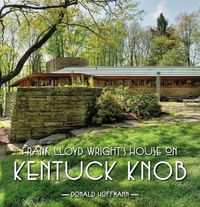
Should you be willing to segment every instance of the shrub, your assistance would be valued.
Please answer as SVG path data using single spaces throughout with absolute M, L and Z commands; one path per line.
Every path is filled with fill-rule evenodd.
M 157 99 L 156 95 L 142 91 L 134 91 L 134 90 L 127 87 L 119 87 L 117 88 L 107 88 L 104 90 L 108 91 L 112 91 L 112 93 L 118 96 L 122 106 L 124 114 L 125 113 L 131 113 L 136 115 L 139 117 L 145 117 L 156 116 L 160 114 L 161 112 L 161 108 L 157 101 Z
M 96 105 L 97 113 L 95 117 L 93 119 L 93 123 L 98 124 L 106 123 L 115 122 L 121 118 L 122 116 L 122 108 L 121 103 L 117 96 L 111 93 L 113 92 L 110 91 L 103 91 L 101 95 L 97 100 Z
M 134 113 L 138 115 L 138 116 L 147 117 L 152 116 L 156 116 L 160 114 L 161 112 L 161 108 L 159 104 L 158 103 L 157 98 L 155 95 L 144 92 L 135 92 L 132 99 L 131 98 L 128 104 L 130 109 L 131 109 L 131 113 Z
M 116 88 L 106 87 L 103 91 L 101 96 L 97 99 L 96 106 L 97 111 L 96 115 L 93 119 L 93 123 L 98 124 L 113 122 L 115 122 L 119 120 L 124 116 L 124 118 L 133 119 L 138 119 L 146 117 L 150 117 L 157 116 L 161 114 L 161 108 L 157 101 L 157 99 L 156 95 L 152 94 L 142 91 L 134 91 L 134 90 L 127 87 L 120 87 Z

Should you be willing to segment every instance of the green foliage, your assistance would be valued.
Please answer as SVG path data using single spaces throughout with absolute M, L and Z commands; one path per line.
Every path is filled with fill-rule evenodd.
M 110 20 L 104 19 L 100 24 L 98 28 L 95 29 L 98 31 L 100 27 L 100 36 L 95 35 L 97 34 L 91 33 L 88 36 L 88 37 L 85 42 L 87 49 L 82 53 L 83 57 L 84 57 L 89 60 L 90 65 L 95 66 L 101 65 L 106 66 L 106 65 L 111 66 L 118 65 L 123 63 L 123 58 L 124 42 L 126 37 L 125 30 L 125 22 L 121 20 L 118 20 L 114 19 Z
M 93 119 L 93 123 L 98 124 L 113 122 L 114 122 L 120 119 L 122 112 L 122 107 L 120 101 L 117 97 L 117 96 L 111 93 L 111 91 L 106 91 L 101 94 L 101 95 L 97 100 L 96 105 L 97 113 L 95 117 Z
M 12 155 L 0 160 L 0 207 L 23 207 L 27 206 L 36 207 L 64 207 L 69 206 L 84 207 L 100 207 L 104 206 L 109 207 L 132 207 L 137 206 L 154 207 L 158 206 L 165 207 L 178 207 L 183 206 L 194 207 L 198 207 L 200 202 L 200 184 L 199 180 L 200 174 L 200 158 L 199 154 L 200 150 L 200 142 L 197 138 L 200 133 L 200 122 L 196 123 L 185 123 L 161 125 L 157 126 L 140 127 L 136 128 L 115 130 L 98 135 L 85 134 L 84 137 L 67 139 L 56 145 L 49 148 L 52 152 L 54 147 L 64 149 L 70 146 L 81 147 L 87 152 L 87 147 L 92 147 L 96 146 L 103 147 L 111 146 L 134 147 L 159 146 L 162 149 L 169 147 L 178 147 L 179 152 L 177 157 L 170 156 L 166 157 L 164 153 L 160 156 L 151 157 L 152 162 L 156 163 L 167 159 L 170 164 L 174 164 L 176 160 L 182 161 L 186 166 L 188 172 L 188 176 L 184 181 L 180 182 L 175 181 L 175 176 L 166 182 L 158 181 L 154 179 L 150 181 L 146 179 L 142 180 L 139 171 L 134 175 L 136 180 L 132 182 L 127 180 L 127 162 L 131 160 L 133 164 L 142 158 L 140 157 L 128 155 L 126 157 L 122 156 L 109 156 L 104 157 L 100 156 L 94 157 L 87 154 L 83 156 L 68 156 L 67 159 L 72 164 L 73 168 L 70 172 L 71 177 L 77 176 L 75 169 L 80 169 L 79 161 L 90 162 L 96 160 L 100 162 L 109 161 L 117 161 L 117 165 L 112 174 L 114 179 L 111 183 L 102 179 L 97 182 L 92 181 L 84 177 L 76 182 L 66 180 L 64 174 L 64 170 L 60 170 L 62 178 L 60 182 L 55 180 L 55 172 L 52 172 L 52 179 L 49 181 L 27 181 L 23 180 L 19 182 L 13 180 L 13 164 L 15 160 L 24 161 L 31 159 L 20 155 Z M 142 195 L 133 199 L 125 198 L 99 198 L 97 197 L 88 199 L 84 198 L 78 198 L 62 197 L 61 194 L 73 191 L 86 191 L 84 190 L 97 192 L 102 191 L 119 191 L 136 192 Z M 40 170 L 39 161 L 55 161 L 55 157 L 51 156 L 32 156 L 31 160 L 36 161 L 37 165 L 34 172 L 39 172 Z M 27 178 L 26 175 L 27 167 L 21 171 L 23 178 Z M 165 168 L 158 168 L 158 173 L 167 173 Z M 148 162 L 150 158 L 149 156 L 143 156 L 142 160 Z M 60 156 L 59 161 L 67 161 L 65 156 Z M 103 172 L 96 168 L 94 170 L 96 174 Z
M 6 17 L 2 19 L 2 26 L 5 25 L 5 32 L 1 26 L 0 30 L 2 34 L 0 38 L 0 72 L 3 76 L 10 73 L 14 70 L 21 56 L 32 45 L 38 40 L 42 38 L 49 28 L 57 22 L 61 10 L 65 14 L 63 19 L 62 24 L 58 25 L 57 30 L 48 41 L 45 45 L 45 48 L 41 48 L 32 54 L 25 65 L 20 76 L 26 76 L 32 73 L 36 73 L 45 72 L 45 60 L 59 57 L 75 57 L 79 56 L 88 60 L 90 66 L 124 66 L 128 65 L 135 66 L 146 66 L 148 65 L 155 66 L 159 65 L 164 66 L 169 66 L 198 65 L 200 61 L 200 45 L 199 36 L 200 32 L 199 21 L 200 16 L 199 12 L 185 13 L 181 14 L 176 18 L 177 24 L 171 27 L 162 13 L 158 18 L 156 27 L 151 29 L 141 27 L 139 20 L 143 11 L 138 10 L 138 2 L 127 0 L 120 3 L 120 7 L 115 7 L 112 1 L 103 1 L 99 4 L 93 4 L 93 1 L 85 1 L 77 3 L 79 6 L 74 5 L 66 8 L 42 10 L 37 12 L 27 12 L 26 15 L 16 14 L 13 9 Z M 44 0 L 40 1 L 35 1 L 40 5 L 45 5 L 58 4 L 62 1 Z M 113 18 L 106 14 L 105 9 L 108 11 L 112 10 L 112 14 Z M 27 0 L 28 4 L 33 4 Z
M 149 65 L 158 65 L 161 60 L 162 60 L 164 55 L 169 51 L 171 51 L 174 47 L 176 43 L 176 39 L 170 39 L 169 37 L 165 36 L 155 36 L 152 41 L 151 44 L 150 48 L 149 61 Z
M 59 57 L 73 57 L 80 56 L 87 59 L 91 65 L 115 65 L 123 63 L 123 44 L 125 40 L 125 27 L 126 21 L 134 19 L 143 12 L 137 9 L 138 2 L 127 0 L 118 2 L 117 4 L 113 4 L 113 0 L 96 2 L 85 0 L 75 3 L 72 1 L 48 0 L 37 0 L 31 1 L 25 0 L 18 3 L 20 4 L 9 4 L 10 12 L 4 12 L 7 8 L 8 1 L 2 2 L 2 15 L 0 27 L 0 33 L 2 34 L 0 38 L 0 72 L 3 76 L 3 84 L 8 82 L 22 72 L 19 77 L 26 76 L 33 73 L 40 73 L 45 70 L 45 66 L 44 62 L 48 59 Z M 26 8 L 28 4 L 29 8 L 25 13 L 14 12 L 20 8 Z M 22 58 L 23 62 L 17 63 Z M 12 74 L 9 76 L 6 74 Z
M 89 38 L 88 32 L 89 31 L 85 29 L 80 27 L 75 28 L 73 27 L 67 27 L 66 25 L 66 28 L 62 28 L 62 27 L 57 30 L 48 42 L 45 49 L 46 49 L 46 53 L 52 58 L 59 57 L 71 57 L 82 56 L 82 51 L 84 48 L 85 41 Z
M 186 61 L 187 57 L 182 51 L 180 48 L 173 48 L 173 49 L 168 51 L 164 54 L 162 58 L 159 62 L 159 65 L 162 66 L 182 66 L 186 65 Z
M 199 10 L 198 12 L 186 13 L 181 13 L 181 14 L 177 16 L 176 21 L 177 19 L 177 28 L 179 37 L 183 45 L 184 49 L 185 57 L 186 55 L 187 66 L 190 66 L 197 63 L 199 60 L 199 38 L 196 39 L 195 35 L 199 36 L 200 28 L 200 24 L 199 17 L 200 19 Z
M 117 121 L 121 118 L 123 113 L 130 113 L 134 114 L 139 117 L 147 117 L 160 115 L 161 111 L 161 108 L 157 101 L 157 99 L 155 95 L 151 94 L 141 91 L 134 91 L 127 87 L 110 88 L 108 87 L 106 88 L 105 88 L 101 95 L 97 100 L 96 106 L 97 112 L 96 116 L 93 119 L 93 123 L 98 124 L 113 122 Z
M 14 51 L 12 47 L 5 43 L 3 44 L 0 43 L 0 72 L 2 75 L 6 74 L 7 70 L 11 70 L 13 66 L 12 64 L 12 60 L 14 60 L 17 54 Z M 2 42 L 1 38 L 0 41 Z
M 157 19 L 157 28 L 160 35 L 166 35 L 167 31 L 167 28 L 168 22 L 163 15 L 163 13 L 161 13 L 159 17 Z
M 187 57 L 185 53 L 184 43 L 182 39 L 178 28 L 173 26 L 169 27 L 168 28 L 168 23 L 162 13 L 158 18 L 157 21 L 157 28 L 151 30 L 153 35 L 153 37 L 151 41 L 150 42 L 150 51 L 148 57 L 148 62 L 150 66 L 155 66 L 159 65 L 164 66 L 183 66 L 187 65 Z
M 156 116 L 160 114 L 161 112 L 161 108 L 157 101 L 157 97 L 155 95 L 142 91 L 134 91 L 134 90 L 127 87 L 118 87 L 120 88 L 110 89 L 112 90 L 114 94 L 118 95 L 123 108 L 123 112 L 128 113 L 132 113 L 137 115 L 138 116 L 147 117 L 152 116 Z
M 155 95 L 140 91 L 141 92 L 136 92 L 133 94 L 133 98 L 129 99 L 129 107 L 131 112 L 143 117 L 156 116 L 160 114 L 161 112 L 161 108 L 157 101 L 157 99 Z

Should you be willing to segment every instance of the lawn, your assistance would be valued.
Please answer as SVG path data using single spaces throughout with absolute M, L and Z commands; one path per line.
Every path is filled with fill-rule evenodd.
M 181 123 L 179 124 L 143 127 L 119 130 L 115 130 L 111 132 L 106 132 L 100 135 L 85 135 L 80 138 L 72 138 L 57 144 L 56 147 L 62 146 L 63 148 L 67 146 L 76 147 L 80 146 L 84 148 L 91 146 L 126 146 L 137 147 L 142 146 L 150 147 L 154 146 L 163 147 L 178 147 L 179 157 L 173 157 L 166 156 L 156 157 L 149 157 L 145 156 L 141 157 L 111 157 L 93 157 L 85 155 L 81 157 L 75 156 L 68 157 L 67 159 L 73 166 L 70 174 L 75 174 L 80 160 L 87 162 L 95 160 L 103 162 L 107 160 L 111 161 L 115 160 L 119 163 L 116 168 L 112 173 L 113 181 L 92 181 L 84 177 L 78 181 L 70 181 L 63 178 L 58 182 L 53 177 L 51 181 L 13 181 L 13 164 L 14 160 L 26 160 L 27 158 L 17 155 L 8 157 L 1 161 L 0 170 L 0 206 L 11 207 L 94 207 L 173 207 L 198 207 L 200 203 L 200 140 L 199 136 L 200 132 L 200 123 Z M 129 159 L 132 162 L 139 160 L 157 162 L 163 160 L 173 164 L 176 160 L 183 161 L 187 169 L 187 178 L 183 181 L 175 181 L 174 177 L 166 181 L 161 181 L 154 179 L 150 181 L 137 179 L 134 181 L 128 181 L 126 177 L 126 164 Z M 111 190 L 120 191 L 128 191 L 138 193 L 140 196 L 129 198 L 76 198 L 62 197 L 60 194 L 75 190 L 82 191 L 107 191 Z M 31 160 L 51 160 L 52 157 L 43 156 L 31 158 Z M 160 174 L 165 174 L 166 169 L 160 169 Z M 25 177 L 25 171 L 22 170 L 21 175 Z M 62 157 L 53 160 L 66 160 Z M 39 168 L 38 164 L 34 169 L 36 172 Z M 99 173 L 98 167 L 93 173 Z M 139 170 L 135 177 L 139 179 Z

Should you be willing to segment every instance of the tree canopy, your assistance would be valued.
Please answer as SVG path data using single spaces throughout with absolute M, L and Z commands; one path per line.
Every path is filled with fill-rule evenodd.
M 178 15 L 176 19 L 176 24 L 171 25 L 163 13 L 158 16 L 157 21 L 154 28 L 142 26 L 142 18 L 145 13 L 138 9 L 138 4 L 135 0 L 115 1 L 111 0 L 107 1 L 81 0 L 20 0 L 16 2 L 15 0 L 4 0 L 0 5 L 0 86 L 7 85 L 12 81 L 29 74 L 36 73 L 45 72 L 45 61 L 58 57 L 81 57 L 86 58 L 91 66 L 155 66 L 159 65 L 170 66 L 185 66 L 198 65 L 200 60 L 200 19 L 199 12 L 185 13 Z
M 32 1 L 26 0 L 16 1 L 18 2 L 5 0 L 0 9 L 1 40 L 1 45 L 5 48 L 6 46 L 11 47 L 8 43 L 7 38 L 10 40 L 12 33 L 9 29 L 6 22 L 12 22 L 15 28 L 16 33 L 19 34 L 18 41 L 21 40 L 20 45 L 19 55 L 11 71 L 5 70 L 1 67 L 0 70 L 0 85 L 1 85 L 15 78 L 22 70 L 25 64 L 29 58 L 33 58 L 33 54 L 41 48 L 44 44 L 50 40 L 50 39 L 58 30 L 61 31 L 61 28 L 78 27 L 83 28 L 102 38 L 107 38 L 102 36 L 100 32 L 104 30 L 99 27 L 99 23 L 106 17 L 110 20 L 114 18 L 124 19 L 130 18 L 134 13 L 135 4 L 128 0 L 124 1 L 101 1 L 87 0 L 83 1 L 75 0 L 49 0 L 51 1 L 43 0 L 36 0 Z M 64 51 L 59 51 L 60 55 Z M 23 41 L 27 39 L 29 40 L 27 42 Z M 58 41 L 62 43 L 61 38 Z M 14 40 L 14 45 L 15 43 L 17 40 Z M 24 39 L 20 39 L 23 37 L 24 35 Z M 87 19 L 84 17 L 87 16 Z

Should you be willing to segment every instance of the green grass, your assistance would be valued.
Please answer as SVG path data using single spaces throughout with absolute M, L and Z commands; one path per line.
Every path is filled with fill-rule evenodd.
M 3 145 L 2 147 L 0 144 L 0 153 L 6 151 L 6 146 Z
M 80 138 L 73 138 L 59 143 L 56 147 L 64 147 L 69 146 L 73 147 L 80 146 L 85 148 L 89 146 L 119 146 L 134 147 L 145 146 L 149 147 L 153 146 L 166 147 L 179 147 L 179 157 L 169 157 L 164 156 L 158 157 L 92 157 L 85 155 L 81 157 L 73 156 L 66 158 L 73 166 L 72 174 L 76 172 L 80 160 L 87 162 L 95 160 L 101 161 L 102 163 L 106 160 L 112 161 L 114 160 L 118 161 L 118 165 L 112 173 L 113 181 L 91 181 L 84 176 L 80 181 L 71 181 L 63 179 L 57 183 L 54 178 L 50 181 L 13 181 L 13 164 L 14 160 L 24 160 L 28 159 L 43 160 L 52 160 L 52 157 L 37 157 L 27 158 L 17 155 L 9 157 L 1 161 L 0 170 L 0 206 L 11 207 L 93 207 L 185 207 L 198 207 L 200 204 L 200 140 L 199 136 L 200 132 L 200 123 L 187 124 L 167 125 L 152 127 L 154 126 L 120 130 L 116 130 L 112 132 L 107 132 L 101 135 L 96 136 L 86 135 Z M 126 164 L 128 160 L 135 161 L 140 160 L 156 162 L 160 160 L 168 161 L 173 164 L 176 160 L 183 161 L 186 166 L 188 174 L 187 178 L 183 181 L 179 182 L 174 180 L 174 177 L 167 181 L 159 181 L 155 179 L 150 181 L 137 179 L 134 181 L 128 181 L 125 175 L 127 169 Z M 118 191 L 129 191 L 140 195 L 134 198 L 76 198 L 61 197 L 61 194 L 76 190 L 81 191 L 107 191 L 111 190 Z M 53 160 L 67 160 L 62 157 Z M 160 173 L 164 174 L 166 170 L 162 168 Z M 93 173 L 98 173 L 100 169 L 96 169 Z M 20 174 L 25 177 L 25 170 Z M 35 166 L 34 170 L 38 170 L 39 166 Z M 136 177 L 139 178 L 139 171 Z

